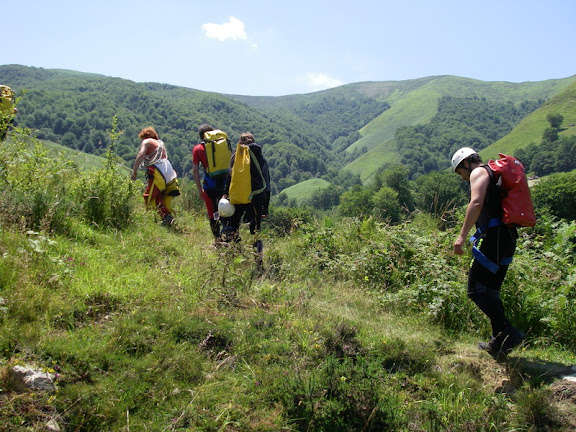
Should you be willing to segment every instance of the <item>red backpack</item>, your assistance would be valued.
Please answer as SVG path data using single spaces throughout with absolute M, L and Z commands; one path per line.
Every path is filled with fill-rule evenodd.
M 536 225 L 536 218 L 525 171 L 523 164 L 518 159 L 508 155 L 503 154 L 499 154 L 500 159 L 496 160 L 489 160 L 488 164 L 489 170 L 487 170 L 492 181 L 499 185 L 502 191 L 501 203 L 503 211 L 502 222 L 507 225 L 521 227 L 530 227 Z

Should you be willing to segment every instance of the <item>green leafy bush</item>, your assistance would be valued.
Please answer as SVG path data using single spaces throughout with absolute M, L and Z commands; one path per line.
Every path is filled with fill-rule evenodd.
M 78 173 L 72 161 L 65 157 L 48 153 L 47 149 L 31 136 L 29 131 L 15 128 L 12 134 L 12 139 L 3 143 L 0 147 L 0 180 L 1 190 L 0 194 L 2 218 L 7 223 L 19 226 L 23 229 L 37 230 L 64 233 L 68 230 L 68 218 L 73 212 L 72 200 L 67 188 L 70 181 L 78 177 Z
M 551 214 L 559 218 L 570 220 L 576 220 L 576 173 L 572 172 L 570 173 L 563 173 L 553 174 L 540 180 L 532 190 L 532 197 L 534 201 L 535 207 L 541 211 L 546 210 Z

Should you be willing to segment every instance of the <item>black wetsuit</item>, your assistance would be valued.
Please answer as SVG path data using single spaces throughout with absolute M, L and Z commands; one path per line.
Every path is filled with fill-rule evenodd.
M 518 234 L 516 228 L 503 225 L 501 219 L 500 189 L 491 181 L 488 187 L 484 205 L 475 226 L 480 230 L 481 243 L 479 250 L 489 261 L 497 266 L 497 271 L 493 272 L 482 263 L 479 259 L 475 258 L 469 271 L 468 282 L 468 295 L 490 320 L 494 337 L 510 326 L 500 296 L 500 289 L 515 251 Z

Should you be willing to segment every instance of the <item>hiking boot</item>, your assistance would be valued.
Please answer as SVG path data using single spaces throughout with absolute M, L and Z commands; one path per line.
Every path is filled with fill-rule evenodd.
M 491 339 L 486 342 L 479 342 L 478 344 L 478 348 L 483 351 L 485 351 L 491 354 L 494 352 L 497 352 L 500 348 L 500 346 L 497 346 L 497 339 L 496 337 L 492 337 Z
M 168 215 L 165 215 L 162 221 L 162 225 L 168 227 L 172 226 L 174 224 L 175 220 L 171 214 L 166 214 Z
M 524 333 L 514 327 L 510 326 L 486 342 L 481 342 L 478 344 L 478 348 L 490 354 L 493 358 L 497 360 L 507 356 L 512 350 L 514 348 L 520 344 L 524 338 Z
M 213 235 L 215 239 L 220 237 L 221 235 L 221 225 L 219 219 L 217 219 L 213 218 L 215 219 L 210 219 L 210 227 Z
M 255 250 L 257 254 L 262 254 L 263 250 L 263 244 L 262 240 L 258 240 L 253 243 L 253 247 Z
M 521 344 L 524 338 L 524 333 L 517 329 L 513 327 L 509 327 L 503 331 L 504 337 L 500 350 L 502 352 L 507 355 L 516 347 Z

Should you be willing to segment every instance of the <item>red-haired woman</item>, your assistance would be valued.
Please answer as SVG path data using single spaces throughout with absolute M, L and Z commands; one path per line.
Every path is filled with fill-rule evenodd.
M 177 175 L 168 159 L 166 149 L 163 141 L 159 139 L 157 132 L 151 127 L 146 127 L 139 134 L 140 139 L 142 140 L 139 152 L 135 161 L 131 177 L 134 181 L 137 177 L 137 172 L 139 168 L 146 169 L 146 175 L 148 182 L 147 186 L 143 194 L 146 206 L 150 207 L 154 204 L 162 219 L 162 224 L 166 226 L 172 225 L 174 221 L 172 205 L 171 207 L 173 197 L 180 195 L 177 178 Z

